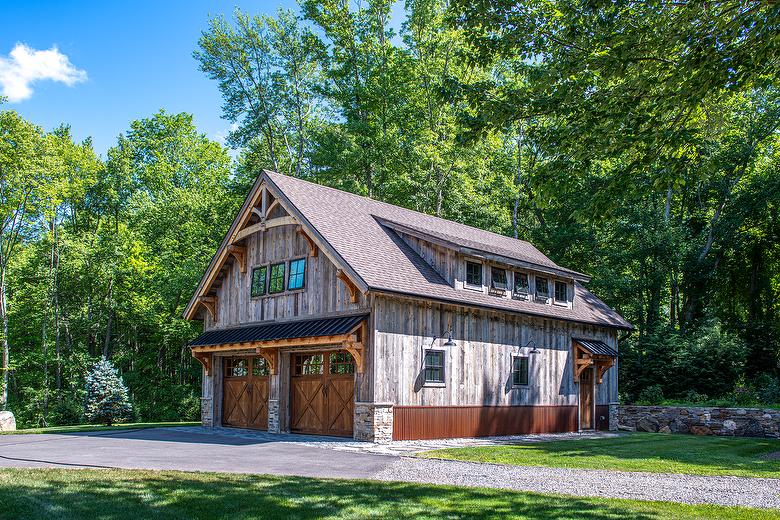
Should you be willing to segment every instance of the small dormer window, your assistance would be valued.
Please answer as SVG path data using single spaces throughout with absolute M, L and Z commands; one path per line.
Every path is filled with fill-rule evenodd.
M 555 291 L 554 298 L 556 302 L 564 303 L 567 302 L 568 298 L 567 290 L 567 286 L 566 282 L 560 281 L 555 281 Z
M 514 274 L 514 278 L 513 297 L 519 299 L 526 299 L 529 291 L 529 282 L 527 273 L 515 272 Z
M 496 267 L 491 267 L 491 289 L 503 291 L 507 290 L 507 277 L 506 270 Z
M 536 280 L 536 298 L 542 300 L 547 300 L 550 296 L 549 292 L 549 288 L 548 279 L 539 277 L 537 275 Z
M 473 286 L 482 287 L 482 264 L 477 262 L 466 261 L 466 285 Z

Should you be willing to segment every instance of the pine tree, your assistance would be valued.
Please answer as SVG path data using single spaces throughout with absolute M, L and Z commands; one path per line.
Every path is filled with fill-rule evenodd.
M 132 415 L 132 406 L 130 402 L 128 391 L 121 377 L 110 361 L 103 359 L 94 365 L 86 378 L 85 417 L 88 423 L 101 423 L 109 426 L 113 423 L 129 419 Z

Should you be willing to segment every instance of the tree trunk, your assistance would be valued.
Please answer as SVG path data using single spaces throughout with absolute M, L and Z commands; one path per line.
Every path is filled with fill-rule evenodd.
M 7 311 L 7 298 L 5 278 L 5 271 L 0 272 L 0 317 L 2 320 L 2 362 L 3 380 L 2 395 L 0 398 L 0 408 L 6 411 L 8 400 L 9 373 L 10 357 L 10 344 L 8 338 L 9 325 Z
M 103 359 L 108 359 L 109 355 L 109 350 L 111 339 L 114 314 L 112 304 L 113 282 L 113 277 L 109 278 L 108 297 L 108 303 L 109 309 L 108 318 L 102 353 Z

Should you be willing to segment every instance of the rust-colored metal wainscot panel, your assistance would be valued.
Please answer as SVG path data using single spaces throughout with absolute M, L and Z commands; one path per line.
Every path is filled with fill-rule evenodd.
M 408 440 L 488 436 L 577 431 L 577 406 L 395 406 L 394 411 L 393 440 Z

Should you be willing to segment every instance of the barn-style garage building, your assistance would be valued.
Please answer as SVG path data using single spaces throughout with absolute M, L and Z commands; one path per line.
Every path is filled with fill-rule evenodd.
M 207 426 L 225 426 L 344 436 L 373 441 L 586 430 L 601 427 L 607 419 L 607 404 L 617 401 L 617 336 L 632 326 L 585 288 L 588 276 L 554 264 L 532 244 L 265 170 L 259 176 L 185 310 L 185 318 L 203 321 L 204 333 L 191 343 L 192 354 L 203 364 L 202 422 Z

